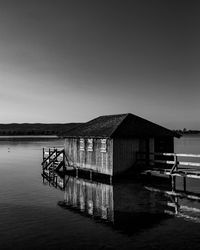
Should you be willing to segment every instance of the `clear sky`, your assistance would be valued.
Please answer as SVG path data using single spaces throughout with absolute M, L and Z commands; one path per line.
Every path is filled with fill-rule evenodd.
M 167 0 L 163 1 L 144 0 L 90 0 L 0 0 L 0 123 L 21 122 L 83 122 L 104 114 L 132 113 L 173 129 L 179 128 L 200 129 L 200 4 L 196 1 Z

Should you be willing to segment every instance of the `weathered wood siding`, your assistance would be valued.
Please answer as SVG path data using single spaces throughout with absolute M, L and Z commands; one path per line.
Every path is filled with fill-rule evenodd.
M 174 152 L 174 138 L 172 137 L 155 137 L 155 152 L 159 152 L 172 153 Z
M 142 150 L 143 146 L 144 146 L 142 141 L 140 144 L 139 139 L 128 139 L 130 138 L 124 139 L 118 138 L 113 140 L 113 157 L 114 175 L 122 172 L 129 168 L 133 165 L 136 160 L 136 152 Z
M 113 159 L 114 171 L 114 175 L 122 172 L 132 167 L 136 161 L 136 152 L 145 152 L 149 153 L 150 152 L 154 152 L 154 138 L 127 138 L 125 139 L 119 138 L 115 139 L 114 138 L 113 147 Z M 144 160 L 146 156 L 144 154 Z
M 149 141 L 149 151 L 150 153 L 154 153 L 155 151 L 155 138 L 150 138 Z M 154 159 L 154 155 L 149 155 L 150 165 L 153 165 L 151 163 Z
M 93 141 L 93 147 L 91 152 L 88 147 L 89 146 L 88 141 L 88 139 L 84 139 L 84 149 L 81 149 L 80 140 L 79 138 L 66 138 L 65 141 L 65 152 L 70 162 L 70 164 L 76 167 L 87 170 L 92 170 L 96 172 L 109 175 L 113 175 L 113 140 L 111 139 L 106 139 L 106 152 L 102 152 L 102 143 L 101 139 L 94 138 Z
M 155 149 L 155 152 L 162 153 L 173 153 L 174 151 L 174 138 L 172 137 L 155 137 L 155 141 L 154 145 Z M 164 156 L 154 156 L 154 159 L 157 160 L 166 160 L 166 157 Z M 153 165 L 160 167 L 166 168 L 166 164 L 157 163 Z M 173 157 L 168 157 L 167 160 L 173 160 Z M 171 168 L 170 164 L 169 166 L 168 164 L 168 168 Z

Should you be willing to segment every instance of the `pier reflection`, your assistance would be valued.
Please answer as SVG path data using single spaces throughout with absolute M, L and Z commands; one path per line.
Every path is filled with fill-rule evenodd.
M 127 234 L 131 235 L 147 228 L 151 228 L 165 220 L 174 217 L 179 217 L 196 222 L 200 222 L 200 198 L 199 194 L 184 191 L 180 191 L 180 185 L 177 186 L 177 190 L 172 189 L 169 185 L 160 188 L 161 185 L 153 186 L 148 183 L 148 185 L 141 182 L 126 181 L 118 182 L 113 185 L 67 175 L 59 175 L 55 173 L 46 173 L 43 177 L 43 182 L 63 191 L 64 196 L 63 200 L 58 202 L 58 205 L 63 208 L 94 219 L 110 226 L 114 229 Z
M 185 179 L 183 182 L 183 178 L 179 178 L 179 180 L 177 180 L 176 186 L 172 187 L 169 189 L 165 189 L 149 185 L 144 187 L 150 192 L 151 192 L 159 194 L 166 198 L 167 201 L 165 210 L 163 211 L 166 213 L 186 220 L 191 221 L 198 223 L 200 223 L 200 194 L 199 190 L 198 185 L 195 185 L 196 180 L 192 179 L 188 180 L 188 184 L 186 187 L 185 183 Z
M 107 183 L 102 183 L 72 176 L 64 175 L 59 175 L 54 173 L 51 176 L 43 175 L 43 182 L 63 191 L 63 200 L 58 202 L 58 205 L 64 209 L 70 210 L 83 216 L 86 216 L 109 226 L 113 229 L 129 235 L 135 234 L 142 230 L 153 227 L 165 220 L 170 218 L 175 215 L 164 212 L 166 211 L 166 207 L 169 201 L 169 197 L 160 192 L 151 191 L 141 183 L 125 182 L 117 182 L 112 185 Z

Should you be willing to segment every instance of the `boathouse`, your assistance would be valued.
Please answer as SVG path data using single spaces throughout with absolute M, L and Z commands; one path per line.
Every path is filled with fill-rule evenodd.
M 146 154 L 157 152 L 167 152 L 174 153 L 174 137 L 177 135 L 172 131 L 135 115 L 128 113 L 125 114 L 101 116 L 81 125 L 80 126 L 68 131 L 65 137 L 65 154 L 67 157 L 68 163 L 78 169 L 91 171 L 112 176 L 120 173 L 134 166 L 137 152 L 146 152 Z

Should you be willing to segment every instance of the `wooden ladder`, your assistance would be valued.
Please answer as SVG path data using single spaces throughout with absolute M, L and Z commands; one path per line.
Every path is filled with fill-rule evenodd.
M 60 149 L 62 150 L 55 148 L 49 148 L 48 151 L 45 151 L 45 148 L 43 148 L 43 160 L 41 164 L 42 166 L 43 171 L 56 171 L 60 170 L 61 167 L 65 167 L 64 156 L 64 149 Z M 62 160 L 59 160 L 58 157 L 61 156 L 62 154 Z M 48 155 L 47 157 L 45 156 Z

